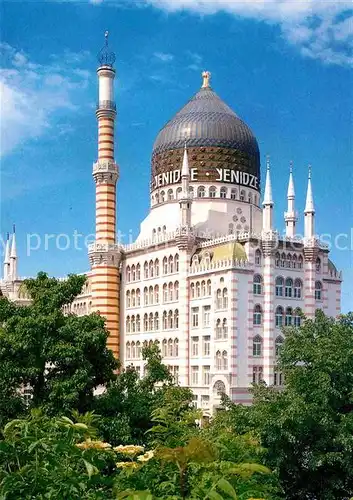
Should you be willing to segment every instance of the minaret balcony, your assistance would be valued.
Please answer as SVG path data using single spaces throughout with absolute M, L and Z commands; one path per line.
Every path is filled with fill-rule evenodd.
M 119 176 L 119 168 L 116 162 L 109 160 L 99 160 L 93 164 L 93 176 L 96 182 L 109 182 L 114 183 L 118 180 Z
M 94 242 L 88 246 L 88 253 L 90 261 L 91 266 L 100 265 L 119 266 L 121 258 L 121 245 L 119 244 L 102 243 Z
M 103 100 L 98 102 L 97 107 L 96 106 L 97 111 L 101 110 L 105 110 L 116 111 L 116 103 L 113 101 L 107 100 Z

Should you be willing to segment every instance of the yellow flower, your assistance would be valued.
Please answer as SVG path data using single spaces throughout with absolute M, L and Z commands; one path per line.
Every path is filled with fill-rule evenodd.
M 116 467 L 119 468 L 125 468 L 136 469 L 138 466 L 138 464 L 134 462 L 118 462 L 117 464 L 116 462 Z
M 149 450 L 151 451 L 147 451 L 144 455 L 141 455 L 137 457 L 137 461 L 144 462 L 146 462 L 150 460 L 154 456 L 154 452 L 153 450 Z
M 144 451 L 144 447 L 140 446 L 130 445 L 122 446 L 124 445 L 119 445 L 119 446 L 112 448 L 115 449 L 113 450 L 122 454 L 129 455 L 133 456 Z
M 81 449 L 94 449 L 105 450 L 111 448 L 111 444 L 101 441 L 93 441 L 89 439 L 81 443 L 76 444 L 77 447 Z

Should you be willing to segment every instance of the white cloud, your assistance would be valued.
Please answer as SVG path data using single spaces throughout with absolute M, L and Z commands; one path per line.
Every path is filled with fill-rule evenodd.
M 174 56 L 173 55 L 169 53 L 159 52 L 155 52 L 154 55 L 154 57 L 158 59 L 159 61 L 164 62 L 171 62 L 174 58 Z
M 281 27 L 283 35 L 290 43 L 298 47 L 302 54 L 306 56 L 319 59 L 328 64 L 353 65 L 353 37 L 352 33 L 353 27 L 353 13 L 352 0 L 142 0 L 143 4 L 148 4 L 172 12 L 184 10 L 204 15 L 212 14 L 222 11 L 238 16 L 260 20 L 273 24 L 277 24 Z M 197 64 L 194 60 L 193 65 L 196 69 Z
M 44 134 L 53 126 L 57 113 L 63 110 L 68 111 L 76 109 L 73 96 L 88 85 L 89 73 L 85 70 L 78 69 L 58 61 L 45 66 L 31 62 L 26 54 L 13 48 L 4 42 L 0 47 L 3 65 L 0 69 L 1 120 L 0 125 L 0 154 L 4 156 L 29 140 L 38 138 Z M 72 60 L 79 60 L 79 54 L 75 58 L 71 52 L 68 57 Z

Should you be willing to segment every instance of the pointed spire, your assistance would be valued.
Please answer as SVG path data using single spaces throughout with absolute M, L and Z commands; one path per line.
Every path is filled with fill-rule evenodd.
M 306 201 L 305 209 L 304 213 L 315 213 L 314 203 L 313 196 L 311 178 L 311 165 L 309 165 L 308 180 L 307 190 Z
M 10 235 L 11 234 L 7 233 L 7 238 L 6 242 L 5 251 L 4 264 L 10 264 Z
M 295 196 L 294 182 L 293 175 L 293 163 L 291 160 L 290 165 L 290 170 L 288 187 L 287 196 L 289 198 L 294 198 Z
M 182 177 L 187 176 L 189 176 L 189 166 L 188 161 L 187 146 L 186 141 L 185 139 L 184 152 L 183 161 L 182 165 L 182 169 L 181 173 Z
M 274 204 L 272 194 L 272 186 L 270 172 L 270 158 L 271 157 L 267 156 L 267 165 L 266 178 L 264 195 L 263 206 L 271 205 L 272 206 Z
M 10 258 L 17 258 L 16 238 L 16 233 L 15 224 L 13 226 L 13 231 L 12 240 L 11 249 Z

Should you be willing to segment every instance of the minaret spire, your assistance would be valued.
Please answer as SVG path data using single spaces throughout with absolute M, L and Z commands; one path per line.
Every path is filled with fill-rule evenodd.
M 263 231 L 271 231 L 273 228 L 273 209 L 274 203 L 272 193 L 272 187 L 270 171 L 270 158 L 271 157 L 267 156 L 266 167 L 266 176 L 264 196 L 263 205 Z
M 182 188 L 182 192 L 179 201 L 181 212 L 181 226 L 189 228 L 191 227 L 191 203 L 192 201 L 189 189 L 190 173 L 188 160 L 187 145 L 186 139 L 185 141 L 182 166 L 181 172 Z
M 296 228 L 297 216 L 295 210 L 295 192 L 293 174 L 293 162 L 290 162 L 290 168 L 288 188 L 287 195 L 287 212 L 285 212 L 286 232 L 286 236 L 292 238 L 295 236 Z
M 10 236 L 8 232 L 7 234 L 7 238 L 5 247 L 4 262 L 4 280 L 8 280 L 9 279 L 10 271 Z
M 14 223 L 13 225 L 13 231 L 11 247 L 10 258 L 10 275 L 12 280 L 16 280 L 17 278 L 17 258 L 16 237 L 16 228 Z
M 305 238 L 314 238 L 315 226 L 314 224 L 315 212 L 312 185 L 311 179 L 312 175 L 311 169 L 311 165 L 309 165 L 308 174 L 308 183 L 307 188 L 306 203 L 304 212 L 305 220 Z
M 89 257 L 92 270 L 91 274 L 92 298 L 92 311 L 100 313 L 106 320 L 106 327 L 109 332 L 107 344 L 113 351 L 116 357 L 119 357 L 120 333 L 119 312 L 120 282 L 120 275 L 119 271 L 120 259 L 119 246 L 116 242 L 116 185 L 119 175 L 118 165 L 115 161 L 115 131 L 116 109 L 114 88 L 115 70 L 113 66 L 115 61 L 115 55 L 110 49 L 108 43 L 108 32 L 105 32 L 105 43 L 98 56 L 99 66 L 97 70 L 99 93 L 96 114 L 98 125 L 98 158 L 93 167 L 93 175 L 96 187 L 96 238 L 94 243 L 89 246 Z

